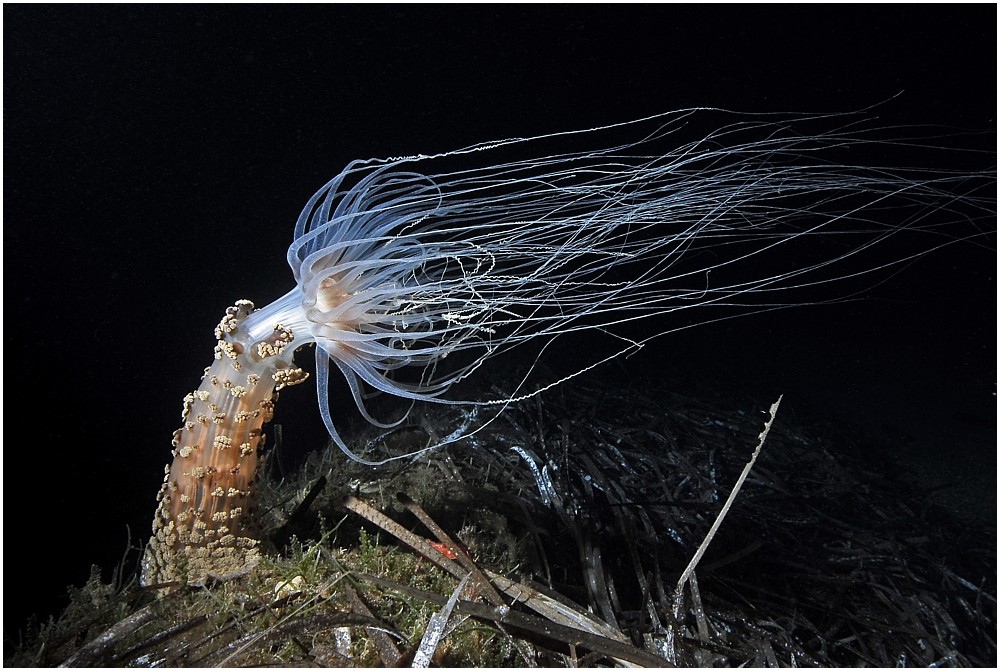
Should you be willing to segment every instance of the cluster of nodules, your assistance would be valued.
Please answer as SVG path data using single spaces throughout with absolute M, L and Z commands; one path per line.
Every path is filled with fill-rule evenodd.
M 143 563 L 143 582 L 148 585 L 180 581 L 198 584 L 208 576 L 225 576 L 241 572 L 258 560 L 257 542 L 242 523 L 250 505 L 264 441 L 263 424 L 273 419 L 275 390 L 304 381 L 308 374 L 274 360 L 292 339 L 291 331 L 275 324 L 272 338 L 257 344 L 258 357 L 246 356 L 238 338 L 242 323 L 254 308 L 250 301 L 240 301 L 228 309 L 216 329 L 215 361 L 206 370 L 199 388 L 185 397 L 182 414 L 183 425 L 175 432 L 172 440 L 174 461 L 168 468 L 159 496 L 152 536 Z

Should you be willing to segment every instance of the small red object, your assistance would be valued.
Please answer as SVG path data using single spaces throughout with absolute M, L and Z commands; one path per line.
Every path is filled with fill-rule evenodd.
M 433 541 L 428 540 L 428 543 L 436 549 L 442 554 L 449 559 L 453 559 L 457 558 L 457 554 L 452 551 L 445 545 L 441 543 Z

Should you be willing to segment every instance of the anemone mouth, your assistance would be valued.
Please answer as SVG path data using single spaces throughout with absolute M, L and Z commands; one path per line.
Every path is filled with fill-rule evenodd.
M 344 281 L 334 276 L 329 276 L 322 279 L 319 284 L 316 291 L 314 300 L 316 309 L 323 313 L 327 313 L 332 311 L 340 306 L 351 298 L 352 294 L 347 288 Z

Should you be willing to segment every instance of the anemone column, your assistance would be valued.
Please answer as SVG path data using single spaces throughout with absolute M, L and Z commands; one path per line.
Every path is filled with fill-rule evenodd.
M 142 583 L 150 585 L 180 580 L 200 584 L 209 576 L 225 577 L 242 572 L 257 563 L 259 541 L 245 522 L 253 497 L 255 480 L 262 461 L 264 441 L 263 425 L 272 419 L 277 390 L 304 380 L 308 375 L 290 365 L 290 352 L 282 357 L 293 338 L 291 330 L 276 323 L 270 336 L 249 346 L 242 324 L 254 306 L 250 301 L 241 301 L 229 308 L 216 330 L 215 362 L 206 369 L 199 388 L 183 398 L 182 425 L 173 435 L 173 463 L 167 467 L 153 524 L 153 535 L 147 547 L 142 566 Z

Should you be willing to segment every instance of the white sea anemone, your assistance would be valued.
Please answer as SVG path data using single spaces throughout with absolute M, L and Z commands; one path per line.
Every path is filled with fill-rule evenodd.
M 364 406 L 366 387 L 417 401 L 456 402 L 442 395 L 486 359 L 527 341 L 585 329 L 612 330 L 622 323 L 693 308 L 724 306 L 754 310 L 802 303 L 796 290 L 884 269 L 945 245 L 994 232 L 995 171 L 969 172 L 848 161 L 906 152 L 926 164 L 947 151 L 926 138 L 926 130 L 878 127 L 861 115 L 747 115 L 697 108 L 597 129 L 486 143 L 437 155 L 356 161 L 316 193 L 301 212 L 287 256 L 297 286 L 278 301 L 251 315 L 246 327 L 261 336 L 279 322 L 291 328 L 295 347 L 315 341 L 319 408 L 332 438 L 347 455 L 365 462 L 347 448 L 335 428 L 327 400 L 331 361 L 347 380 L 359 410 L 374 423 Z M 887 242 L 903 232 L 921 236 L 896 250 Z M 417 366 L 421 375 L 403 380 L 392 371 Z M 445 358 L 462 351 L 472 353 L 453 365 Z M 622 341 L 623 352 L 646 341 Z M 815 245 L 816 237 L 834 239 L 836 244 Z M 864 254 L 866 266 L 846 262 Z

